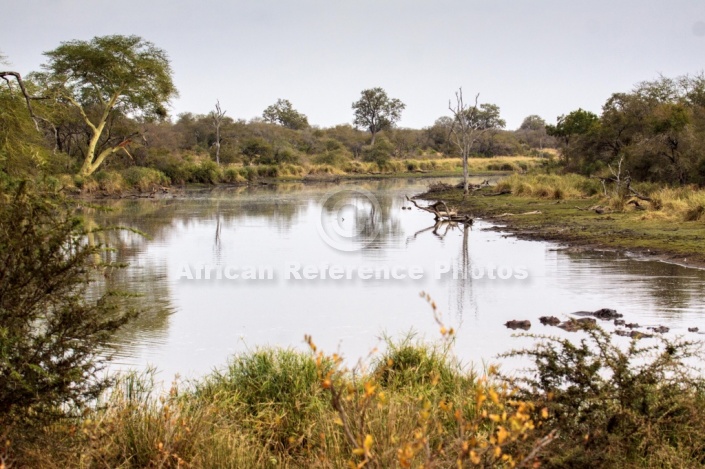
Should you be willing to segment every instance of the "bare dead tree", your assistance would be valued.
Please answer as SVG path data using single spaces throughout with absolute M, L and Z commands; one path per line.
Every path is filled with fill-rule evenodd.
M 484 131 L 480 121 L 477 117 L 478 113 L 478 106 L 479 92 L 475 97 L 474 105 L 470 106 L 464 102 L 462 87 L 455 94 L 456 102 L 454 107 L 449 99 L 449 109 L 452 113 L 454 118 L 450 133 L 453 137 L 453 141 L 460 150 L 463 162 L 463 187 L 465 196 L 469 193 L 468 172 L 468 158 L 473 146 Z
M 225 115 L 226 111 L 222 111 L 218 100 L 216 103 L 215 110 L 211 112 L 212 123 L 215 129 L 216 133 L 216 139 L 214 144 L 216 151 L 216 161 L 219 166 L 220 164 L 220 153 L 221 143 L 220 130 L 223 119 Z

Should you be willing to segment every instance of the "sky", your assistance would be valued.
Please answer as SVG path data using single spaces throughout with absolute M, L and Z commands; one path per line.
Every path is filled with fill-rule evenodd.
M 516 129 L 527 115 L 538 114 L 551 124 L 561 115 L 581 107 L 599 114 L 602 105 L 613 92 L 628 91 L 638 82 L 657 78 L 661 74 L 669 77 L 699 73 L 705 69 L 705 0 L 439 0 L 431 1 L 409 0 L 111 0 L 4 0 L 0 10 L 0 50 L 10 63 L 4 67 L 24 74 L 38 70 L 45 59 L 42 53 L 57 47 L 63 41 L 115 34 L 138 35 L 168 52 L 180 97 L 172 102 L 171 114 L 210 112 L 218 99 L 227 116 L 247 120 L 261 115 L 263 110 L 280 98 L 291 101 L 295 109 L 307 115 L 311 124 L 326 127 L 353 122 L 351 105 L 365 88 L 381 87 L 407 105 L 398 126 L 414 128 L 429 127 L 439 117 L 450 114 L 447 106 L 460 86 L 469 98 L 479 93 L 479 102 L 498 104 L 509 129 Z

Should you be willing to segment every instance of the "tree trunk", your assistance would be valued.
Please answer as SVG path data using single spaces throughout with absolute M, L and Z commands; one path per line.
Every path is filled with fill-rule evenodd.
M 464 150 L 463 155 L 463 181 L 464 195 L 467 195 L 469 192 L 469 183 L 468 176 L 469 178 L 468 163 L 468 152 Z

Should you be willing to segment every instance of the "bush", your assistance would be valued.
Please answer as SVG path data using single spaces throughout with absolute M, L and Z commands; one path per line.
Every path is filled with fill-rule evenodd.
M 264 139 L 260 137 L 254 137 L 246 139 L 242 142 L 240 150 L 246 160 L 247 165 L 260 161 L 270 162 L 274 155 L 274 151 L 272 145 Z
M 190 173 L 188 177 L 188 182 L 192 182 L 208 184 L 216 184 L 221 181 L 222 175 L 220 167 L 213 160 L 203 160 L 200 164 L 191 166 L 189 167 Z
M 122 171 L 122 176 L 128 185 L 133 188 L 143 192 L 153 190 L 159 187 L 169 185 L 170 181 L 165 174 L 158 170 L 157 169 L 134 166 Z
M 200 400 L 207 402 L 217 401 L 225 395 L 236 396 L 236 403 L 245 405 L 246 411 L 250 416 L 258 419 L 262 438 L 278 451 L 282 451 L 293 446 L 300 436 L 307 433 L 306 429 L 312 416 L 318 414 L 325 406 L 322 389 L 320 389 L 316 362 L 311 355 L 285 349 L 264 349 L 235 357 L 225 371 L 213 373 L 197 386 L 195 394 Z
M 550 417 L 546 424 L 560 433 L 555 445 L 544 461 L 544 467 L 699 467 L 705 464 L 705 424 L 701 417 L 705 396 L 704 378 L 691 375 L 688 360 L 695 355 L 696 343 L 663 338 L 633 339 L 626 348 L 613 343 L 611 334 L 598 327 L 591 327 L 585 332 L 586 336 L 580 341 L 544 336 L 535 348 L 511 352 L 505 355 L 512 358 L 527 357 L 533 361 L 534 368 L 518 379 L 508 379 L 510 385 L 520 385 L 519 397 L 547 407 Z M 649 345 L 642 345 L 643 340 L 656 341 Z
M 374 145 L 365 147 L 362 152 L 363 160 L 367 162 L 373 162 L 377 164 L 381 171 L 390 160 L 394 151 L 394 146 L 386 137 L 380 136 L 376 140 Z
M 373 374 L 380 385 L 386 388 L 413 393 L 414 389 L 423 388 L 439 390 L 442 394 L 450 394 L 457 390 L 465 384 L 466 390 L 472 388 L 473 378 L 465 375 L 450 353 L 449 344 L 434 344 L 414 343 L 410 334 L 403 340 L 396 342 L 387 339 L 387 349 L 376 362 L 373 369 Z M 437 380 L 436 386 L 431 386 L 433 380 Z
M 125 188 L 125 181 L 120 173 L 113 171 L 98 171 L 93 177 L 98 184 L 100 189 L 110 194 L 114 194 L 122 192 Z
M 107 294 L 95 301 L 86 301 L 87 289 L 93 280 L 94 260 L 103 248 L 86 241 L 87 230 L 74 214 L 69 203 L 50 194 L 34 192 L 27 183 L 21 183 L 13 193 L 0 194 L 0 294 L 0 426 L 6 431 L 16 425 L 23 426 L 60 417 L 68 409 L 79 409 L 96 397 L 110 382 L 102 373 L 105 353 L 112 332 L 124 324 L 131 315 L 118 312 L 113 294 Z M 25 432 L 18 430 L 17 438 Z

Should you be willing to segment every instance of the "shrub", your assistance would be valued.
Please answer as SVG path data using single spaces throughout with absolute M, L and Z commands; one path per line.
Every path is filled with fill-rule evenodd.
M 264 349 L 235 357 L 225 371 L 217 371 L 206 378 L 196 387 L 195 394 L 200 400 L 207 402 L 217 401 L 225 395 L 235 396 L 234 404 L 244 404 L 247 413 L 252 419 L 257 417 L 262 439 L 279 451 L 295 446 L 300 437 L 306 434 L 310 419 L 325 407 L 318 381 L 318 374 L 316 362 L 311 355 L 288 349 Z M 222 412 L 229 412 L 226 407 Z
M 120 173 L 113 171 L 98 171 L 93 177 L 97 183 L 100 189 L 110 194 L 121 193 L 125 188 L 125 181 Z
M 533 336 L 540 340 L 536 347 L 507 353 L 506 357 L 527 357 L 533 361 L 533 368 L 517 379 L 507 379 L 510 385 L 520 387 L 519 397 L 547 407 L 550 417 L 546 424 L 560 433 L 556 445 L 544 461 L 546 467 L 696 467 L 705 464 L 705 424 L 701 418 L 702 408 L 705 403 L 704 378 L 691 375 L 688 360 L 695 355 L 696 343 L 663 338 L 633 339 L 626 348 L 614 343 L 610 334 L 599 327 L 592 327 L 583 332 L 587 335 L 579 341 L 554 337 Z M 642 343 L 646 340 L 656 341 L 648 345 Z
M 107 294 L 95 301 L 86 300 L 87 288 L 93 281 L 94 258 L 102 252 L 101 247 L 86 241 L 87 232 L 81 221 L 74 215 L 69 202 L 46 193 L 36 192 L 25 182 L 14 193 L 0 194 L 0 275 L 0 426 L 6 431 L 14 426 L 60 417 L 68 409 L 79 409 L 98 395 L 111 382 L 102 373 L 105 353 L 111 334 L 128 320 L 129 314 L 118 312 L 113 294 Z
M 127 184 L 131 187 L 143 192 L 152 190 L 158 187 L 169 185 L 170 181 L 161 171 L 151 168 L 133 166 L 123 171 L 122 172 L 122 176 Z
M 394 151 L 394 145 L 385 137 L 379 136 L 373 146 L 368 146 L 363 148 L 362 153 L 363 160 L 367 162 L 373 162 L 377 164 L 381 170 L 390 160 Z
M 203 160 L 200 164 L 189 166 L 190 173 L 188 182 L 192 182 L 208 184 L 216 184 L 221 181 L 222 175 L 220 167 L 213 160 Z
M 247 163 L 250 164 L 254 163 L 260 160 L 267 162 L 273 158 L 274 152 L 272 145 L 264 139 L 260 137 L 254 137 L 246 139 L 242 142 L 240 150 L 245 158 Z
M 373 374 L 381 386 L 398 391 L 402 390 L 413 393 L 414 389 L 426 387 L 431 388 L 430 384 L 437 379 L 434 389 L 446 394 L 451 394 L 464 384 L 471 384 L 474 380 L 469 376 L 465 376 L 460 367 L 452 357 L 448 343 L 434 344 L 426 344 L 419 342 L 413 342 L 413 335 L 409 335 L 401 341 L 386 340 L 387 349 L 373 365 Z

